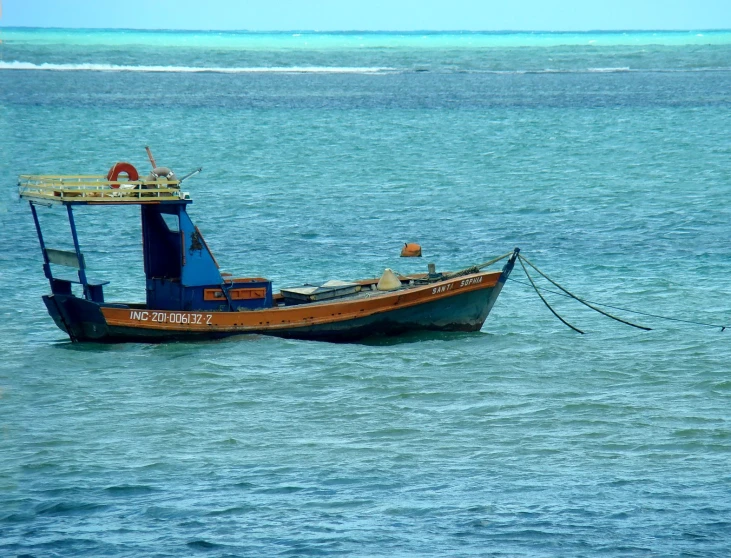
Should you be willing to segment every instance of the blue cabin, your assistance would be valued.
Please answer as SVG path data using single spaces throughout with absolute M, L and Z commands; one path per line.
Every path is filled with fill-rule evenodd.
M 152 186 L 144 181 L 130 181 L 122 184 L 99 177 L 75 177 L 21 176 L 20 195 L 29 200 L 44 259 L 44 272 L 49 281 L 53 295 L 71 295 L 71 283 L 82 284 L 85 299 L 95 303 L 104 303 L 103 285 L 107 283 L 88 280 L 74 220 L 73 207 L 77 205 L 139 205 L 141 211 L 144 269 L 146 280 L 146 305 L 149 309 L 175 311 L 237 311 L 269 308 L 273 306 L 272 282 L 263 278 L 233 278 L 220 272 L 218 264 L 201 233 L 186 212 L 191 197 L 179 190 L 180 181 L 170 180 L 158 181 Z M 74 247 L 74 252 L 46 248 L 35 204 L 48 205 L 48 202 L 65 205 L 67 211 Z M 79 280 L 55 277 L 51 264 L 77 268 Z
M 230 311 L 268 308 L 272 306 L 272 282 L 262 278 L 246 278 L 232 279 L 221 275 L 218 265 L 204 238 L 187 213 L 185 202 L 174 204 L 141 206 L 144 262 L 144 267 L 146 278 L 147 306 L 154 309 L 188 311 L 198 310 L 219 311 Z

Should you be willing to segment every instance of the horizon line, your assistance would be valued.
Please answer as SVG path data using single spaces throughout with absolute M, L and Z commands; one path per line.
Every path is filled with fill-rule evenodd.
M 261 30 L 239 29 L 147 28 L 110 27 L 58 27 L 28 26 L 5 26 L 0 24 L 0 29 L 10 30 L 23 29 L 89 31 L 130 31 L 153 32 L 188 32 L 211 33 L 286 34 L 294 33 L 303 34 L 444 34 L 510 34 L 525 33 L 570 34 L 609 33 L 617 34 L 628 33 L 654 33 L 659 32 L 668 33 L 731 32 L 731 28 L 724 28 L 652 29 L 600 29 L 566 30 L 518 29 L 489 30 L 449 29 L 414 29 L 408 30 L 402 29 L 384 30 L 334 29 L 327 30 L 305 29 L 279 29 Z

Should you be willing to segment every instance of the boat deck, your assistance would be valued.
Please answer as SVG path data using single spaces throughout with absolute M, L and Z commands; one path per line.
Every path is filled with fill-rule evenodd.
M 403 291 L 428 284 L 427 274 L 416 274 L 407 276 L 398 276 L 402 286 L 395 289 L 381 291 L 376 288 L 379 278 L 366 279 L 349 282 L 338 282 L 348 285 L 357 286 L 356 290 L 320 299 L 313 297 L 302 298 L 298 301 L 291 299 L 291 291 L 308 287 L 314 288 L 317 286 L 307 284 L 302 287 L 291 289 L 283 289 L 273 295 L 274 307 L 282 307 L 292 305 L 302 306 L 323 305 L 388 295 L 398 291 Z
M 18 185 L 20 197 L 32 201 L 80 205 L 123 205 L 154 204 L 176 202 L 185 202 L 190 200 L 189 194 L 180 191 L 180 180 L 159 180 L 152 182 L 146 180 L 126 181 L 109 181 L 106 176 L 86 175 L 20 175 Z
M 439 283 L 462 276 L 462 273 L 442 272 L 436 277 L 430 279 L 428 274 L 422 273 L 398 276 L 402 286 L 392 290 L 382 291 L 376 288 L 379 278 L 362 279 L 352 282 L 359 286 L 360 290 L 347 294 L 321 300 L 310 300 L 288 305 L 285 301 L 285 297 L 281 291 L 273 294 L 273 308 L 285 308 L 295 306 L 302 307 L 323 306 L 358 300 L 386 297 L 395 293 L 403 293 L 417 288 Z M 139 302 L 109 302 L 104 306 L 115 307 L 124 307 L 133 309 L 154 310 L 154 308 L 149 308 L 147 304 Z M 239 309 L 239 312 L 251 312 L 256 310 Z M 499 275 L 500 271 L 487 272 Z

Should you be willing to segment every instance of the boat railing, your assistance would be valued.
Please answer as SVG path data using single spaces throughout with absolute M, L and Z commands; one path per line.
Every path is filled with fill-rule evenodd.
M 106 176 L 86 175 L 20 175 L 18 184 L 19 196 L 25 199 L 64 203 L 103 203 L 107 204 L 142 203 L 149 203 L 186 200 L 190 199 L 188 194 L 180 191 L 180 180 L 163 180 L 109 181 Z

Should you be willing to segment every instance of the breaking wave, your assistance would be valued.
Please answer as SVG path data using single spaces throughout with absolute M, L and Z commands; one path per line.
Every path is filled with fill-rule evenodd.
M 292 66 L 215 67 L 144 65 L 126 65 L 91 63 L 62 64 L 56 63 L 37 63 L 16 61 L 6 62 L 0 60 L 0 70 L 54 71 L 128 72 L 151 73 L 208 73 L 231 74 L 275 73 L 284 74 L 291 73 L 314 74 L 367 74 L 424 73 L 428 72 L 441 73 L 493 74 L 500 75 L 547 74 L 625 73 L 725 72 L 731 71 L 731 67 L 663 68 L 631 68 L 627 66 L 612 67 L 560 68 L 493 69 L 489 68 L 466 69 L 436 65 L 432 67 L 405 67 L 401 68 L 382 66 Z
M 629 67 L 607 67 L 603 68 L 589 68 L 587 72 L 598 73 L 608 73 L 627 72 L 631 71 Z
M 230 74 L 253 73 L 310 73 L 369 74 L 391 72 L 394 68 L 380 67 L 338 67 L 316 66 L 288 67 L 199 67 L 177 66 L 142 66 L 86 63 L 76 64 L 60 64 L 46 63 L 38 64 L 17 61 L 9 62 L 0 62 L 0 70 L 69 71 L 127 72 L 166 73 L 226 73 Z

